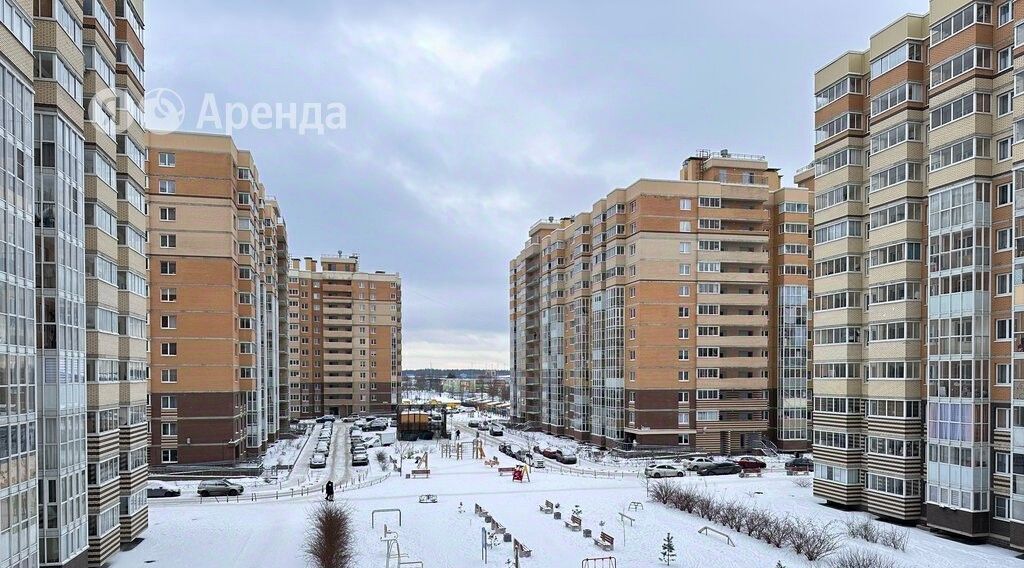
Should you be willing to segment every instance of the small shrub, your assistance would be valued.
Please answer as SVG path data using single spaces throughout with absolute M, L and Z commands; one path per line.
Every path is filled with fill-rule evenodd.
M 773 516 L 765 510 L 757 509 L 751 509 L 745 517 L 743 530 L 749 536 L 759 539 L 763 539 L 762 535 L 767 525 L 774 520 Z
M 793 522 L 789 516 L 783 517 L 777 517 L 770 514 L 770 518 L 761 531 L 760 539 L 778 548 L 782 548 L 785 545 L 790 542 L 790 537 L 793 532 Z
M 872 552 L 855 549 L 848 549 L 830 559 L 827 565 L 830 568 L 899 568 L 899 565 L 892 559 Z
M 680 490 L 674 483 L 667 480 L 660 480 L 650 485 L 649 490 L 650 498 L 654 501 L 664 504 L 672 503 L 676 498 Z
M 793 480 L 793 484 L 798 487 L 803 488 L 810 488 L 813 484 L 811 479 L 805 477 L 801 477 Z
M 880 532 L 875 522 L 867 518 L 856 516 L 852 516 L 846 521 L 847 535 L 853 538 L 859 538 L 868 542 L 873 543 L 878 542 Z
M 382 471 L 388 471 L 390 464 L 389 458 L 386 451 L 382 450 L 375 453 L 375 458 L 378 464 Z
M 834 553 L 842 547 L 841 534 L 834 529 L 834 522 L 819 524 L 807 519 L 798 519 L 791 522 L 792 529 L 789 536 L 789 541 L 795 552 L 803 555 L 812 562 L 818 560 Z
M 880 531 L 878 541 L 884 545 L 900 551 L 905 552 L 908 538 L 907 531 L 896 526 L 892 526 L 887 530 Z
M 322 502 L 309 513 L 310 521 L 303 549 L 304 554 L 310 566 L 317 568 L 355 568 L 353 533 L 350 513 L 344 506 L 331 502 Z

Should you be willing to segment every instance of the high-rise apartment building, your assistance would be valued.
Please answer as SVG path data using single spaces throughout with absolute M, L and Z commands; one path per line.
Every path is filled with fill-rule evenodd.
M 250 152 L 237 149 L 229 136 L 177 133 L 150 137 L 149 177 L 150 231 L 152 371 L 151 376 L 151 464 L 231 463 L 260 453 L 278 427 L 279 323 L 279 238 L 284 238 L 282 217 L 267 195 Z
M 147 471 L 145 425 L 148 354 L 145 325 L 147 315 L 145 242 L 146 206 L 140 190 L 129 196 L 129 187 L 144 187 L 145 142 L 138 108 L 143 97 L 141 1 L 45 0 L 33 2 L 6 0 L 0 6 L 0 62 L 3 74 L 2 98 L 8 109 L 4 123 L 8 175 L 4 184 L 6 239 L 4 305 L 8 311 L 3 334 L 3 423 L 0 432 L 0 510 L 3 515 L 1 564 L 11 566 L 97 566 L 146 529 L 148 514 L 145 497 Z M 124 53 L 139 55 L 130 64 Z M 34 232 L 26 224 L 34 217 Z M 136 241 L 126 236 L 135 229 Z
M 324 415 L 346 416 L 353 413 L 393 413 L 401 401 L 402 325 L 401 298 L 401 281 L 398 273 L 360 272 L 358 255 L 322 256 L 318 261 L 310 257 L 291 260 L 288 287 L 288 326 L 290 413 L 292 419 L 309 418 Z
M 89 564 L 99 567 L 119 549 L 120 544 L 134 541 L 149 524 L 146 500 L 148 437 L 146 421 L 149 367 L 148 292 L 149 273 L 145 245 L 149 219 L 145 195 L 146 179 L 146 136 L 140 110 L 144 97 L 142 1 L 84 1 L 83 49 L 85 68 L 85 262 L 87 449 Z
M 808 206 L 811 193 L 805 188 L 781 188 L 779 175 L 762 156 L 702 152 L 684 162 L 679 181 L 642 179 L 625 188 L 614 190 L 587 211 L 557 221 L 553 218 L 534 224 L 524 250 L 510 264 L 510 306 L 513 416 L 530 426 L 611 447 L 670 446 L 731 453 L 765 446 L 771 423 L 795 448 L 807 446 L 808 375 Z
M 38 472 L 41 466 L 37 443 L 40 438 L 37 423 L 38 382 L 37 377 L 35 262 L 35 166 L 36 138 L 32 2 L 4 0 L 0 4 L 0 70 L 3 86 L 0 90 L 0 101 L 5 117 L 0 126 L 3 155 L 7 157 L 0 165 L 3 172 L 0 216 L 6 229 L 0 236 L 4 245 L 0 269 L 4 274 L 4 285 L 0 287 L 0 310 L 3 314 L 0 324 L 0 513 L 5 521 L 0 524 L 0 565 L 22 568 L 34 568 L 39 565 Z
M 847 52 L 815 73 L 816 112 L 815 178 L 814 417 L 815 494 L 830 501 L 903 521 L 923 521 L 932 529 L 1024 548 L 1024 332 L 1024 287 L 1024 250 L 1016 227 L 1024 227 L 1024 191 L 1021 106 L 1017 95 L 1024 91 L 1024 7 L 1018 2 L 966 2 L 962 0 L 932 0 L 928 14 L 903 16 L 871 37 L 868 50 Z
M 266 289 L 264 330 L 267 347 L 264 351 L 267 360 L 265 365 L 268 370 L 267 399 L 267 428 L 269 441 L 276 440 L 280 431 L 289 427 L 288 403 L 289 399 L 288 382 L 286 377 L 288 349 L 287 324 L 288 302 L 288 270 L 290 265 L 288 253 L 286 225 L 277 200 L 271 197 L 266 199 L 262 212 L 263 233 L 264 279 Z

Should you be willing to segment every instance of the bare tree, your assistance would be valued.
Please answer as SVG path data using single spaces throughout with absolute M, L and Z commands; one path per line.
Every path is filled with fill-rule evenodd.
M 390 464 L 389 458 L 385 450 L 380 450 L 375 454 L 375 458 L 381 470 L 385 472 L 388 471 Z
M 310 523 L 307 532 L 303 551 L 308 563 L 315 568 L 355 568 L 353 534 L 350 512 L 342 505 L 331 502 L 322 502 L 310 511 L 309 516 Z

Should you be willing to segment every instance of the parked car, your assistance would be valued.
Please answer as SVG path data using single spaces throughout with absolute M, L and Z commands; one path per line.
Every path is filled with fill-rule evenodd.
M 563 464 L 577 464 L 577 457 L 575 453 L 571 451 L 567 450 L 556 450 L 554 458 L 559 462 Z
M 362 453 L 355 453 L 352 455 L 351 466 L 369 466 L 369 459 L 367 454 L 364 452 Z
M 702 456 L 686 459 L 680 462 L 688 471 L 695 471 L 702 467 L 706 467 L 715 463 L 710 457 Z
M 739 465 L 733 462 L 717 462 L 701 467 L 696 470 L 697 474 L 702 476 L 715 475 L 727 475 L 739 473 L 743 470 Z
M 332 437 L 333 433 L 330 429 L 325 429 L 320 432 L 318 438 L 320 440 L 330 440 Z
M 149 481 L 147 488 L 147 497 L 150 498 L 177 497 L 181 495 L 181 491 L 179 487 L 160 481 Z
M 358 417 L 354 415 L 350 415 L 345 417 L 344 417 L 340 420 L 344 423 L 351 423 L 355 422 L 358 418 Z
M 500 452 L 511 457 L 515 457 L 515 455 L 512 446 L 508 444 L 503 443 L 498 446 L 499 453 Z
M 318 443 L 315 449 L 315 453 L 322 453 L 329 456 L 329 444 L 326 442 L 318 442 Z
M 478 420 L 471 420 L 467 422 L 467 426 L 471 428 L 478 428 L 480 423 Z
M 545 447 L 540 449 L 540 453 L 545 457 L 554 459 L 557 455 L 558 449 L 551 447 Z
M 354 424 L 353 428 L 357 428 L 361 429 L 365 427 L 368 423 L 367 419 L 362 418 L 358 418 L 354 423 Z
M 557 435 L 556 438 L 565 440 L 569 440 L 570 441 L 574 439 L 571 436 L 562 434 L 563 435 Z
M 756 458 L 749 456 L 745 456 L 736 460 L 735 463 L 745 470 L 757 470 L 766 468 L 766 463 Z
M 813 460 L 809 458 L 798 457 L 800 458 L 795 458 L 786 462 L 785 467 L 787 470 L 796 471 L 813 471 L 814 467 Z
M 486 430 L 489 428 L 489 424 L 485 421 L 484 422 L 480 422 L 474 427 L 478 430 Z
M 310 460 L 309 465 L 310 468 L 313 469 L 325 468 L 327 463 L 327 458 L 326 454 L 320 453 L 314 453 Z
M 225 479 L 220 480 L 207 480 L 201 481 L 196 492 L 202 497 L 215 496 L 235 496 L 244 492 L 244 487 L 239 484 L 231 482 Z
M 529 450 L 521 449 L 516 451 L 512 455 L 514 458 L 529 465 L 533 465 L 533 455 Z
M 504 432 L 504 428 L 497 424 L 490 424 L 489 431 L 490 435 L 495 436 L 503 436 Z
M 360 443 L 360 444 L 353 445 L 351 448 L 351 452 L 352 454 L 361 453 L 366 453 L 367 449 L 366 446 Z
M 646 467 L 644 472 L 646 477 L 651 478 L 676 477 L 685 476 L 686 472 L 685 468 L 677 464 L 671 464 L 664 463 L 660 464 L 653 464 Z
M 322 423 L 333 423 L 337 418 L 336 416 L 332 415 L 324 415 L 316 419 L 317 422 Z
M 382 431 L 388 428 L 389 422 L 387 419 L 379 418 L 374 420 L 364 427 L 364 430 L 368 432 L 373 431 Z

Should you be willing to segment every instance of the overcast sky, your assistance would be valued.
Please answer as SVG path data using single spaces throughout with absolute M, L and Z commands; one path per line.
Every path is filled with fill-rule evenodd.
M 360 253 L 363 270 L 399 271 L 403 279 L 404 367 L 508 367 L 508 261 L 519 252 L 531 224 L 542 217 L 570 215 L 590 207 L 600 197 L 641 177 L 677 178 L 680 162 L 698 148 L 763 154 L 791 180 L 792 172 L 812 158 L 813 72 L 846 50 L 866 48 L 869 36 L 904 13 L 926 11 L 925 0 L 827 0 L 608 2 L 369 2 L 309 0 L 178 0 L 146 2 L 146 64 L 148 88 L 171 88 L 181 95 L 194 128 L 206 92 L 220 103 L 344 103 L 348 128 L 321 135 L 249 128 L 234 133 L 238 146 L 252 150 L 268 190 L 278 197 L 288 223 L 291 256 L 315 256 L 340 250 Z

